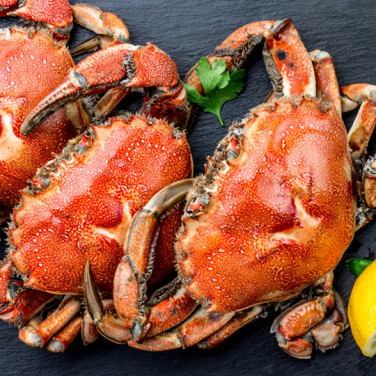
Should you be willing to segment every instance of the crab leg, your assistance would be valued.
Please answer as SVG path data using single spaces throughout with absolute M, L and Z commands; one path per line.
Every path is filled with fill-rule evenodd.
M 46 347 L 47 350 L 54 353 L 63 353 L 72 342 L 80 333 L 82 324 L 82 317 L 78 314 L 57 334 L 49 341 Z
M 146 319 L 146 284 L 153 266 L 154 260 L 154 249 L 158 220 L 159 216 L 167 209 L 183 199 L 189 189 L 192 185 L 193 179 L 187 179 L 172 184 L 158 192 L 149 202 L 145 207 L 134 216 L 128 232 L 128 236 L 125 246 L 125 255 L 122 259 L 117 269 L 114 280 L 114 301 L 116 310 L 119 316 L 133 332 L 137 333 L 135 338 L 140 338 Z
M 103 96 L 98 102 L 95 107 L 95 117 L 100 118 L 106 118 L 127 95 L 131 92 L 131 88 L 125 88 L 121 85 L 120 85 L 113 88 L 106 92 Z
M 243 312 L 237 314 L 224 326 L 216 332 L 196 345 L 200 348 L 205 349 L 211 349 L 215 347 L 226 339 L 238 330 L 257 319 L 260 315 L 265 309 L 265 306 L 261 305 L 257 305 Z
M 314 50 L 309 53 L 314 68 L 316 83 L 316 96 L 329 104 L 333 104 L 339 115 L 341 116 L 342 112 L 341 107 L 341 98 L 337 78 L 336 76 L 332 57 L 327 52 L 319 50 Z M 264 103 L 270 103 L 276 101 L 276 95 L 272 90 L 265 99 Z
M 21 128 L 21 134 L 28 134 L 46 118 L 69 102 L 75 101 L 80 97 L 101 93 L 121 84 L 126 88 L 141 87 L 171 87 L 176 85 L 179 79 L 175 63 L 169 56 L 152 44 L 142 47 L 125 44 L 116 44 L 91 55 L 79 63 L 69 74 L 65 81 L 40 103 L 27 117 Z
M 358 191 L 360 204 L 357 211 L 357 230 L 372 220 L 374 215 L 374 209 L 376 209 L 376 170 L 375 157 L 369 157 L 365 164 L 361 160 L 366 152 L 367 146 L 376 125 L 376 86 L 368 84 L 354 84 L 341 88 L 342 111 L 345 112 L 352 110 L 360 106 L 357 116 L 348 134 L 348 140 L 351 156 L 358 172 Z
M 114 289 L 117 293 L 114 297 L 114 301 L 117 313 L 131 330 L 133 334 L 138 340 L 141 336 L 146 319 L 147 308 L 146 305 L 146 284 L 153 266 L 154 258 L 154 249 L 156 238 L 156 233 L 159 216 L 167 209 L 184 198 L 187 192 L 192 185 L 192 179 L 188 179 L 170 185 L 162 190 L 150 200 L 143 210 L 139 212 L 134 216 L 128 232 L 128 237 L 125 247 L 125 256 L 123 257 L 115 275 L 114 284 Z
M 50 316 L 45 320 L 40 323 L 35 329 L 31 336 L 25 337 L 26 341 L 24 341 L 27 345 L 35 347 L 42 347 L 47 344 L 47 342 L 67 324 L 80 310 L 81 303 L 79 299 L 75 297 L 67 295 L 63 300 L 56 311 Z
M 251 52 L 253 48 L 262 42 L 264 38 L 268 35 L 270 30 L 274 26 L 274 21 L 261 21 L 259 22 L 255 22 L 244 26 L 238 29 L 234 32 L 221 43 L 221 45 L 217 46 L 214 53 L 207 56 L 207 59 L 211 62 L 217 59 L 221 59 L 225 61 L 229 72 L 239 69 Z M 190 69 L 185 78 L 184 82 L 196 88 L 201 95 L 203 95 L 204 91 L 200 80 L 197 75 L 197 64 Z
M 40 337 L 36 334 L 36 328 L 41 324 L 42 320 L 41 316 L 39 315 L 30 320 L 23 328 L 19 330 L 19 339 L 26 344 L 32 343 L 33 344 L 41 343 Z
M 151 351 L 162 351 L 180 348 L 188 348 L 198 343 L 207 337 L 218 331 L 232 319 L 235 313 L 208 313 L 205 308 L 200 308 L 187 320 L 171 333 L 166 333 L 158 335 L 154 337 L 144 339 L 140 344 L 135 339 L 128 342 L 129 346 L 142 350 Z
M 157 230 L 157 219 L 165 210 L 183 199 L 192 184 L 192 178 L 172 184 L 158 193 L 143 210 L 137 213 L 133 218 L 130 228 L 133 228 L 132 235 L 128 237 L 125 247 L 125 254 L 116 272 L 114 284 L 115 296 L 114 301 L 116 310 L 121 320 L 109 313 L 104 314 L 102 305 L 95 288 L 91 274 L 89 264 L 87 264 L 85 272 L 84 291 L 86 304 L 99 332 L 107 338 L 117 343 L 127 343 L 131 336 L 129 328 L 138 339 L 150 328 L 150 324 L 144 329 L 149 314 L 146 299 L 146 286 L 154 260 L 154 252 L 155 234 Z M 181 305 L 193 306 L 189 298 L 180 296 L 178 300 L 185 303 Z M 162 311 L 162 305 L 157 305 L 156 310 Z M 156 320 L 153 325 L 159 325 Z M 189 314 L 193 308 L 189 309 Z
M 73 57 L 93 50 L 99 48 L 103 49 L 113 44 L 119 43 L 129 43 L 129 32 L 122 20 L 112 13 L 103 11 L 99 8 L 86 4 L 77 4 L 71 7 L 74 21 L 84 27 L 89 29 L 98 35 L 78 45 L 71 50 L 71 54 Z
M 361 105 L 356 118 L 348 134 L 348 141 L 351 152 L 352 159 L 359 159 L 364 153 L 376 123 L 376 86 L 365 84 L 356 84 L 341 88 L 342 96 L 343 112 L 355 108 L 359 105 Z

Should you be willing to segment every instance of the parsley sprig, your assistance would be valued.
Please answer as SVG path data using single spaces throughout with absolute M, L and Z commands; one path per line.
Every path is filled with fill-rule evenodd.
M 352 272 L 357 276 L 358 276 L 362 273 L 365 268 L 369 266 L 372 262 L 371 260 L 361 259 L 352 258 L 347 260 L 346 261 L 346 266 L 348 270 Z
M 230 74 L 230 73 L 226 71 L 226 65 L 225 61 L 218 59 L 213 61 L 211 67 L 209 61 L 205 58 L 201 58 L 196 69 L 198 78 L 200 79 L 206 96 L 199 95 L 197 89 L 190 85 L 186 84 L 185 85 L 189 101 L 203 107 L 204 111 L 212 113 L 217 116 L 222 126 L 224 126 L 223 121 L 220 115 L 221 109 L 224 103 L 237 97 L 238 93 L 242 91 L 244 87 L 244 82 L 242 80 L 246 74 L 244 69 L 235 71 Z

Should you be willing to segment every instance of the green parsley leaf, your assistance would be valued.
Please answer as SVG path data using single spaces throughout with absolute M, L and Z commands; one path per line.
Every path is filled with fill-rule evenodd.
M 350 259 L 346 260 L 346 266 L 348 270 L 354 273 L 357 277 L 363 272 L 365 268 L 369 266 L 372 262 L 371 260 L 350 258 L 352 259 Z
M 241 82 L 245 75 L 245 70 L 240 70 L 230 73 L 226 71 L 226 65 L 225 61 L 218 59 L 213 61 L 211 67 L 209 61 L 205 58 L 201 58 L 196 69 L 198 78 L 200 79 L 206 96 L 199 95 L 197 89 L 190 85 L 185 84 L 185 88 L 187 92 L 189 101 L 195 103 L 204 108 L 204 111 L 212 113 L 217 116 L 222 126 L 224 125 L 220 115 L 221 109 L 224 103 L 237 97 L 238 93 L 242 91 L 244 87 L 244 82 Z

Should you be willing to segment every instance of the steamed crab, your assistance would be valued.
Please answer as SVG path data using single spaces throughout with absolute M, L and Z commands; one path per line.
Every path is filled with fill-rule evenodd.
M 87 58 L 71 69 L 65 80 L 30 113 L 20 130 L 29 134 L 47 115 L 84 96 L 106 92 L 95 109 L 96 114 L 108 113 L 132 90 L 143 91 L 145 95 L 144 105 L 138 115 L 129 114 L 92 125 L 84 134 L 71 141 L 62 153 L 39 170 L 22 194 L 22 200 L 13 213 L 9 234 L 11 245 L 10 253 L 0 271 L 1 304 L 10 303 L 0 314 L 2 319 L 25 327 L 20 332 L 20 339 L 32 346 L 46 346 L 52 352 L 62 352 L 82 329 L 84 343 L 90 343 L 96 336 L 88 316 L 81 317 L 81 300 L 75 296 L 83 293 L 83 278 L 86 261 L 90 259 L 95 281 L 104 295 L 112 292 L 114 272 L 123 254 L 123 245 L 127 229 L 134 213 L 142 208 L 150 198 L 165 186 L 192 175 L 192 160 L 185 134 L 171 123 L 185 128 L 189 117 L 189 109 L 183 84 L 179 80 L 176 65 L 169 56 L 152 44 L 136 46 L 117 40 Z M 153 272 L 154 284 L 173 268 L 171 245 L 181 213 L 177 209 L 169 214 L 160 229 L 162 240 L 156 244 L 159 271 Z M 44 320 L 38 313 L 53 301 L 58 293 L 66 295 L 57 310 Z M 22 276 L 23 282 L 14 281 L 11 276 L 16 273 Z M 97 43 L 96 39 L 88 42 L 90 46 Z
M 347 325 L 346 315 L 342 300 L 333 287 L 333 271 L 353 238 L 355 229 L 371 219 L 375 205 L 374 181 L 375 167 L 372 158 L 365 166 L 362 178 L 364 189 L 360 190 L 360 210 L 356 211 L 358 183 L 352 161 L 358 160 L 363 154 L 376 120 L 374 86 L 356 85 L 343 89 L 343 108 L 347 110 L 363 103 L 349 135 L 350 153 L 341 114 L 341 99 L 331 57 L 326 52 L 316 51 L 308 54 L 290 19 L 281 22 L 267 21 L 246 25 L 226 39 L 208 59 L 222 58 L 227 61 L 229 69 L 236 68 L 255 44 L 265 39 L 264 57 L 274 88 L 274 94 L 267 103 L 257 107 L 240 123 L 235 123 L 206 165 L 206 175 L 193 180 L 193 188 L 188 191 L 187 182 L 179 182 L 165 188 L 135 215 L 127 237 L 124 255 L 116 271 L 114 283 L 114 302 L 117 315 L 123 322 L 122 326 L 113 327 L 105 326 L 111 314 L 104 314 L 92 280 L 89 263 L 85 275 L 85 295 L 89 310 L 100 332 L 108 338 L 143 350 L 158 351 L 189 347 L 196 344 L 203 348 L 212 348 L 240 328 L 261 315 L 272 303 L 282 306 L 292 298 L 297 298 L 304 290 L 305 298 L 282 313 L 273 324 L 279 346 L 289 354 L 298 358 L 310 358 L 314 342 L 323 351 L 337 346 Z M 187 190 L 187 201 L 176 245 L 177 279 L 148 297 L 147 281 L 154 264 L 154 249 L 149 245 L 156 241 L 157 216 L 177 202 Z

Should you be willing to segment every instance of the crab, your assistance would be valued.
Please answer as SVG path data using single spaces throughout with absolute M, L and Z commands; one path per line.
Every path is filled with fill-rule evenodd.
M 123 326 L 111 329 L 101 324 L 109 321 L 110 313 L 104 313 L 91 274 L 91 264 L 87 264 L 85 275 L 85 299 L 90 313 L 100 332 L 109 339 L 119 343 L 120 332 L 129 346 L 148 351 L 161 351 L 197 345 L 202 348 L 212 348 L 245 325 L 264 315 L 271 306 L 287 308 L 275 320 L 272 327 L 280 347 L 291 356 L 302 359 L 310 359 L 314 343 L 322 352 L 337 346 L 347 325 L 347 319 L 343 301 L 333 286 L 333 271 L 353 238 L 355 230 L 371 219 L 375 205 L 375 164 L 372 158 L 364 166 L 362 179 L 358 181 L 353 164 L 363 156 L 376 119 L 375 88 L 369 85 L 354 85 L 342 89 L 343 109 L 349 110 L 363 103 L 347 139 L 345 126 L 341 118 L 341 98 L 331 56 L 319 49 L 308 54 L 291 20 L 282 21 L 268 21 L 253 23 L 240 28 L 226 39 L 208 59 L 224 59 L 229 69 L 236 69 L 255 45 L 265 39 L 264 56 L 275 93 L 263 104 L 253 109 L 242 122 L 233 124 L 228 134 L 220 143 L 213 157 L 208 157 L 205 174 L 192 181 L 193 186 L 189 191 L 185 183 L 177 182 L 163 189 L 134 218 L 128 234 L 123 257 L 115 274 L 113 295 L 116 314 L 123 322 Z M 149 247 L 157 236 L 157 217 L 187 193 L 186 205 L 176 243 L 177 278 L 150 296 L 147 286 L 148 275 L 154 264 L 153 249 Z M 356 209 L 358 189 L 360 209 Z M 299 301 L 292 305 L 292 298 Z
M 170 57 L 154 45 L 136 46 L 117 40 L 91 55 L 72 68 L 63 82 L 31 111 L 21 128 L 21 133 L 33 134 L 33 130 L 51 113 L 82 97 L 106 92 L 93 111 L 97 114 L 96 122 L 80 136 L 70 142 L 60 155 L 40 169 L 22 192 L 22 199 L 13 213 L 9 231 L 10 251 L 0 270 L 0 302 L 9 305 L 0 312 L 0 318 L 22 327 L 19 333 L 20 339 L 31 346 L 47 347 L 51 352 L 63 352 L 81 330 L 85 345 L 96 339 L 96 333 L 88 315 L 82 312 L 83 277 L 86 261 L 90 260 L 95 281 L 103 295 L 111 296 L 113 288 L 113 275 L 122 256 L 126 232 L 134 213 L 142 208 L 150 198 L 166 185 L 192 176 L 193 164 L 184 129 L 188 124 L 190 111 L 183 83 L 179 81 L 176 65 Z M 180 222 L 181 210 L 177 208 L 169 212 L 160 228 L 161 239 L 156 245 L 159 270 L 153 271 L 151 285 L 162 279 L 173 267 L 173 241 L 176 227 Z M 129 114 L 98 121 L 98 114 L 107 114 L 132 90 L 145 92 L 145 102 L 139 114 Z M 65 295 L 58 308 L 53 306 L 60 295 Z M 45 320 L 39 313 L 52 311 Z M 16 274 L 22 277 L 20 281 L 12 277 Z M 111 312 L 112 303 L 107 303 L 107 309 Z M 96 38 L 89 45 L 97 44 Z
M 28 136 L 20 134 L 20 126 L 33 108 L 57 86 L 62 82 L 74 64 L 66 45 L 74 21 L 102 35 L 90 40 L 72 49 L 72 55 L 79 55 L 98 45 L 102 47 L 121 41 L 127 41 L 130 35 L 124 24 L 113 14 L 104 12 L 88 5 L 77 4 L 72 8 L 67 0 L 49 1 L 26 0 L 21 7 L 18 1 L 0 0 L 0 17 L 17 16 L 29 21 L 27 26 L 2 29 L 0 33 L 0 116 L 1 120 L 0 169 L 0 222 L 4 222 L 20 199 L 20 190 L 24 188 L 28 179 L 33 177 L 37 169 L 52 158 L 52 153 L 60 153 L 65 146 L 68 140 L 82 133 L 89 125 L 89 118 L 83 109 L 80 101 L 72 102 L 43 123 L 36 132 Z M 34 74 L 25 74 L 25 70 Z

